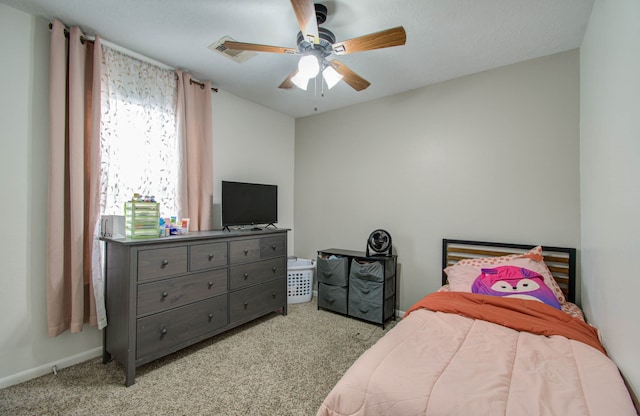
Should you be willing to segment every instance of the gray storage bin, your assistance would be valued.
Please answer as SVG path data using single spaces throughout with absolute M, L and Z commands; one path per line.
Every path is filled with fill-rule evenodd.
M 390 297 L 384 301 L 384 319 L 382 316 L 382 305 L 379 301 L 373 302 L 365 301 L 361 301 L 357 303 L 352 303 L 350 296 L 349 305 L 349 315 L 377 323 L 381 323 L 392 317 L 394 313 L 394 297 Z
M 383 295 L 382 291 L 383 289 L 382 283 L 352 278 L 349 283 L 349 305 L 350 307 L 362 301 L 370 301 L 380 303 Z
M 382 306 L 380 302 L 372 302 L 360 300 L 359 302 L 352 302 L 350 299 L 349 304 L 349 315 L 375 322 L 381 322 L 382 313 Z
M 344 257 L 332 259 L 324 259 L 318 256 L 317 263 L 317 276 L 318 282 L 344 287 L 348 286 L 348 258 Z
M 338 286 L 323 284 L 325 283 L 319 283 L 318 294 L 318 306 L 326 309 L 345 314 L 347 313 L 347 288 Z
M 350 275 L 350 279 L 359 279 L 372 281 L 377 282 L 382 282 L 384 278 L 384 269 L 382 263 L 377 261 L 373 262 L 365 261 L 354 259 L 351 265 Z

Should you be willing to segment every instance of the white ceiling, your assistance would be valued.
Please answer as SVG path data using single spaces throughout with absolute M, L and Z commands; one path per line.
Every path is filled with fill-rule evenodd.
M 295 117 L 336 109 L 517 62 L 573 49 L 580 47 L 594 0 L 316 0 L 328 8 L 328 19 L 322 26 L 332 31 L 338 42 L 402 24 L 407 34 L 407 45 L 340 56 L 340 61 L 372 84 L 367 90 L 357 92 L 343 82 L 321 96 L 311 85 L 307 91 L 278 89 L 278 85 L 296 69 L 298 56 L 262 53 L 240 64 L 207 48 L 225 35 L 238 41 L 296 48 L 296 38 L 299 28 L 290 0 L 0 0 L 11 7 L 48 19 L 56 17 L 68 26 L 78 25 L 89 35 L 97 34 L 103 39 L 175 68 L 186 69 L 198 80 L 211 80 L 214 86 L 235 95 Z

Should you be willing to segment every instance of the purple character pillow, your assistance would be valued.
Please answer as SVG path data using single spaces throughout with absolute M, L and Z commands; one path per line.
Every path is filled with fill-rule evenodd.
M 559 302 L 549 287 L 545 284 L 542 276 L 537 273 L 527 269 L 514 266 L 501 266 L 494 268 L 481 269 L 481 273 L 475 280 L 472 286 L 472 292 L 475 293 L 496 296 L 518 298 L 539 301 L 556 308 L 561 309 Z

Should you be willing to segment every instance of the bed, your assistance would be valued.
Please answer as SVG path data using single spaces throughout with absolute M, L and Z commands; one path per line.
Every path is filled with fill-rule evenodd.
M 383 415 L 637 415 L 633 402 L 617 367 L 607 356 L 595 328 L 587 324 L 581 311 L 575 304 L 575 280 L 576 250 L 571 248 L 494 243 L 444 239 L 443 244 L 443 285 L 437 292 L 427 295 L 408 310 L 402 320 L 354 363 L 325 399 L 317 413 L 318 416 Z

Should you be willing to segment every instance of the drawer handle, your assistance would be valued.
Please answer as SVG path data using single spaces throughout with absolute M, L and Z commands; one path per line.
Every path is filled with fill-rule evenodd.
M 213 317 L 213 314 L 211 313 L 210 314 L 209 312 L 208 317 L 210 321 Z
M 365 294 L 368 294 L 372 291 L 369 289 L 364 289 L 361 291 Z
M 167 330 L 166 328 L 162 328 L 161 333 L 162 335 L 166 335 L 168 331 Z
M 246 256 L 247 255 L 249 250 L 248 249 L 244 249 L 244 255 Z
M 275 251 L 277 247 L 274 243 L 272 246 L 273 251 L 274 249 Z
M 248 306 L 248 302 L 244 302 L 244 307 L 246 310 Z
M 210 261 L 211 260 L 214 258 L 214 254 L 213 253 L 209 253 L 208 257 Z
M 365 314 L 368 313 L 368 309 L 358 308 L 360 311 L 361 312 Z
M 331 272 L 323 272 L 323 275 L 328 278 L 329 278 L 334 274 Z
M 244 273 L 244 275 L 243 275 L 246 281 L 247 278 L 248 279 L 249 274 L 248 273 Z
M 278 268 L 274 266 L 273 268 L 272 266 L 272 272 L 275 273 L 276 273 L 277 269 Z
M 276 296 L 276 293 L 274 292 L 272 294 L 272 296 L 275 300 Z
M 162 262 L 162 267 L 164 267 L 168 265 L 169 263 L 168 259 L 164 259 Z
M 163 293 L 162 291 L 162 297 L 165 298 L 168 296 L 168 292 L 164 291 Z
M 208 285 L 210 289 L 213 285 L 213 282 L 211 281 L 210 282 L 209 280 Z

